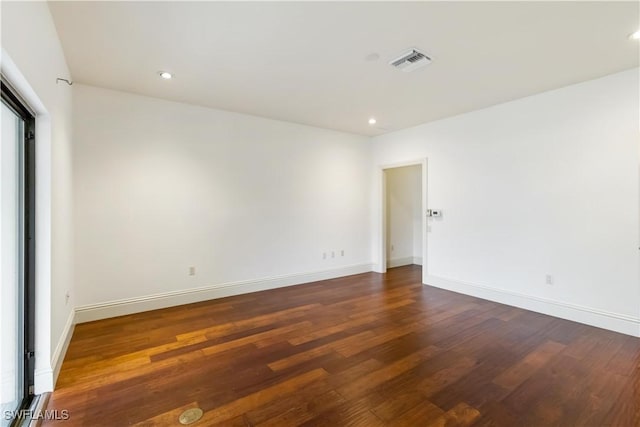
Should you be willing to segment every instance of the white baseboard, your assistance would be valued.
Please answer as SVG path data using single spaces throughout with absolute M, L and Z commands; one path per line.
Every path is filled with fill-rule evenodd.
M 435 276 L 428 275 L 425 285 L 436 287 L 520 308 L 605 329 L 633 336 L 640 337 L 640 318 L 605 311 L 583 306 L 507 291 Z
M 391 268 L 414 264 L 413 263 L 414 259 L 413 257 L 405 257 L 401 258 L 391 259 L 387 261 L 387 268 Z
M 410 256 L 412 257 L 405 257 L 401 258 L 391 259 L 387 261 L 387 268 L 391 268 L 403 266 L 408 265 L 422 265 L 422 257 L 416 257 Z
M 75 325 L 75 310 L 72 310 L 69 315 L 61 336 L 52 357 L 53 379 L 53 386 L 55 386 L 70 342 L 72 337 Z
M 81 323 L 113 317 L 214 299 L 253 292 L 289 286 L 369 272 L 373 269 L 372 264 L 359 264 L 315 272 L 286 275 L 260 279 L 225 283 L 205 287 L 175 291 L 139 297 L 77 307 L 75 311 L 75 323 Z

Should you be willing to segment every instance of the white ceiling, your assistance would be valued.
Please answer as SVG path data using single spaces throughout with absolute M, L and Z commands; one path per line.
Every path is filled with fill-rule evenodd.
M 638 66 L 640 44 L 627 36 L 639 28 L 639 2 L 426 2 L 420 3 L 372 2 L 272 2 L 50 2 L 51 9 L 74 81 L 177 101 L 367 135 L 375 135 L 450 116 Z M 434 58 L 430 66 L 406 74 L 387 64 L 409 47 L 418 47 Z M 174 72 L 174 80 L 165 81 L 156 76 L 159 69 Z M 375 62 L 364 58 L 376 52 L 381 58 Z M 371 127 L 367 121 L 373 115 L 379 124 Z

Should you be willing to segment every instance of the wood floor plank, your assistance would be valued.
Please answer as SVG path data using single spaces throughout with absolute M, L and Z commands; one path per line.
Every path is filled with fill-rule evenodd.
M 540 368 L 550 360 L 554 356 L 562 351 L 565 347 L 565 345 L 551 341 L 547 341 L 528 355 L 520 362 L 514 365 L 502 373 L 493 380 L 494 383 L 508 389 L 513 389 L 535 373 Z
M 281 383 L 248 395 L 222 406 L 214 408 L 206 413 L 201 422 L 204 424 L 213 424 L 218 423 L 235 418 L 253 409 L 286 395 L 296 392 L 311 383 L 320 380 L 328 375 L 327 372 L 319 368 L 296 377 Z
M 434 404 L 427 400 L 423 400 L 422 402 L 405 412 L 396 419 L 390 421 L 389 425 L 401 427 L 407 427 L 422 426 L 432 422 L 437 419 L 438 419 L 444 414 L 443 410 Z
M 411 389 L 402 393 L 396 394 L 389 398 L 384 400 L 385 401 L 372 409 L 372 412 L 382 420 L 388 423 L 393 423 L 408 411 L 418 406 L 427 405 L 432 405 L 425 397 Z
M 420 322 L 412 322 L 414 323 L 391 328 L 379 329 L 371 336 L 355 342 L 341 342 L 333 346 L 336 351 L 346 357 L 350 357 L 358 354 L 366 350 L 402 336 L 410 334 L 412 332 L 420 330 L 423 326 Z
M 169 426 L 176 425 L 176 422 L 179 418 L 182 413 L 190 409 L 199 408 L 198 402 L 193 402 L 160 414 L 153 417 L 134 424 L 132 426 L 139 427 L 152 427 Z
M 277 371 L 314 358 L 328 353 L 333 351 L 337 348 L 347 348 L 351 345 L 355 345 L 358 343 L 375 336 L 373 332 L 369 331 L 365 331 L 358 334 L 305 351 L 293 355 L 284 359 L 269 364 L 270 368 Z
M 308 385 L 301 390 L 291 395 L 286 399 L 280 399 L 276 401 L 272 401 L 266 404 L 253 409 L 246 413 L 247 418 L 252 425 L 257 425 L 269 422 L 272 419 L 280 417 L 285 413 L 294 410 L 297 412 L 305 411 L 314 414 L 321 408 L 320 412 L 327 409 L 331 405 L 328 402 L 329 398 L 319 396 L 330 396 L 334 397 L 341 403 L 345 402 L 344 398 L 338 395 L 330 384 L 326 380 L 321 380 Z M 305 417 L 305 421 L 307 415 L 300 415 L 300 418 Z
M 392 379 L 421 363 L 426 359 L 435 354 L 438 350 L 436 347 L 430 346 L 385 366 L 371 373 L 364 375 L 340 388 L 337 391 L 347 399 L 352 399 L 368 393 L 372 389 L 379 386 L 379 385 Z
M 340 405 L 335 408 L 324 412 L 312 419 L 299 425 L 306 426 L 331 426 L 364 427 L 384 427 L 384 422 L 371 412 L 370 408 L 378 402 L 377 396 L 373 395 L 363 397 Z
M 364 274 L 136 314 L 77 325 L 47 409 L 70 411 L 68 421 L 44 420 L 43 425 L 109 427 L 129 425 L 148 426 L 175 426 L 181 411 L 198 406 L 205 416 L 193 426 L 445 426 L 640 426 L 640 339 L 623 335 L 423 285 L 421 268 L 415 265 L 390 269 L 387 274 Z
M 296 307 L 245 319 L 233 322 L 216 325 L 182 334 L 175 336 L 179 340 L 187 340 L 194 337 L 205 336 L 210 339 L 232 332 L 240 330 L 243 328 L 253 328 L 272 324 L 281 320 L 288 320 L 304 316 L 306 312 L 314 308 L 320 307 L 320 304 L 311 304 L 298 307 Z
M 462 402 L 433 421 L 426 424 L 429 427 L 440 427 L 455 426 L 462 427 L 472 425 L 480 416 L 480 412 L 463 402 Z
M 435 372 L 431 375 L 425 377 L 418 382 L 416 388 L 426 396 L 431 396 L 470 373 L 476 366 L 477 362 L 473 359 L 466 357 L 457 358 L 451 357 L 447 366 Z
M 377 316 L 373 315 L 369 315 L 356 319 L 354 319 L 308 333 L 295 337 L 290 338 L 289 342 L 294 345 L 299 345 L 328 336 L 333 335 L 358 326 L 369 324 L 376 320 Z
M 300 401 L 296 404 L 290 403 L 287 410 L 257 425 L 262 426 L 278 427 L 283 426 L 300 425 L 315 418 L 328 411 L 338 406 L 346 403 L 345 398 L 334 390 L 331 390 L 321 395 L 313 397 L 311 401 Z

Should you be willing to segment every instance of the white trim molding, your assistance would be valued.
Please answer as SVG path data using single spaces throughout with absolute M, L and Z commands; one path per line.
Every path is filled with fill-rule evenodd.
M 75 323 L 75 310 L 72 310 L 69 315 L 60 338 L 52 356 L 53 378 L 53 385 L 55 386 L 70 342 L 74 331 Z
M 36 117 L 36 172 L 35 185 L 37 189 L 36 194 L 36 212 L 35 216 L 37 240 L 35 258 L 36 262 L 35 273 L 35 353 L 34 392 L 38 394 L 54 390 L 51 363 L 51 324 L 52 320 L 51 297 L 51 286 L 52 278 L 51 273 L 51 210 L 52 136 L 53 132 L 50 114 L 40 98 L 4 48 L 0 52 L 0 72 L 7 80 L 34 113 Z
M 428 158 L 421 158 L 414 160 L 378 165 L 375 182 L 379 187 L 374 191 L 379 195 L 378 206 L 375 213 L 377 214 L 376 223 L 376 227 L 378 235 L 374 242 L 377 240 L 377 261 L 373 265 L 373 271 L 379 273 L 385 273 L 388 267 L 394 267 L 388 264 L 386 243 L 387 236 L 387 196 L 386 179 L 385 170 L 409 166 L 421 166 L 421 185 L 422 233 L 422 258 L 419 264 L 423 266 L 423 281 L 427 274 L 426 262 L 427 246 L 427 221 L 426 219 L 428 179 Z
M 472 296 L 552 316 L 585 324 L 625 334 L 640 338 L 640 318 L 558 301 L 497 289 L 475 284 L 430 275 L 426 277 L 425 285 L 439 288 Z
M 409 256 L 411 257 L 406 257 L 387 260 L 387 268 L 391 268 L 409 265 L 423 265 L 422 257 Z
M 414 257 L 405 257 L 403 258 L 399 258 L 387 260 L 387 267 L 390 268 L 398 267 L 403 266 L 414 264 Z
M 307 273 L 301 273 L 258 279 L 225 283 L 204 287 L 169 292 L 76 307 L 75 312 L 75 323 L 81 323 L 113 317 L 197 302 L 260 291 L 353 275 L 372 271 L 373 265 L 366 263 Z

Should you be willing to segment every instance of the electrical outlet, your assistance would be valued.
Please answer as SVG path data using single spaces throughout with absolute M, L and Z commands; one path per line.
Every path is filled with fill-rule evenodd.
M 190 266 L 189 269 L 189 274 L 190 276 L 194 276 L 196 273 L 196 271 L 195 266 Z
M 545 277 L 545 283 L 548 285 L 553 285 L 553 276 L 549 274 L 548 273 Z

